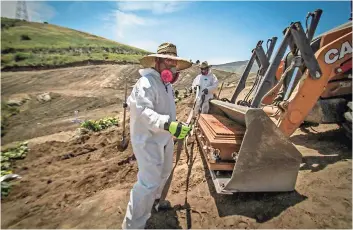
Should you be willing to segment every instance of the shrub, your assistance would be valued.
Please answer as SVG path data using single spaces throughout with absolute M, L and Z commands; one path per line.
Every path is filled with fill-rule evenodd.
M 26 34 L 22 34 L 21 36 L 21 40 L 31 40 L 31 38 L 27 35 Z
M 29 54 L 25 53 L 17 53 L 16 55 L 15 53 L 14 59 L 17 63 L 18 62 L 29 58 Z
M 12 60 L 12 56 L 8 55 L 4 56 L 6 55 L 2 55 L 1 58 L 1 64 L 6 64 L 11 62 Z
M 12 148 L 10 148 L 1 153 L 1 176 L 7 175 L 12 173 L 11 169 L 12 163 L 16 160 L 25 158 L 28 151 L 28 142 L 21 142 L 23 143 L 19 143 L 16 147 Z M 10 183 L 5 182 L 1 182 L 1 196 L 7 196 L 9 192 L 11 187 Z
M 112 118 L 108 117 L 109 118 L 105 118 L 98 120 L 94 121 L 94 120 L 83 121 L 85 122 L 81 123 L 81 127 L 91 130 L 95 132 L 105 129 L 111 126 L 118 125 L 118 121 L 116 118 Z

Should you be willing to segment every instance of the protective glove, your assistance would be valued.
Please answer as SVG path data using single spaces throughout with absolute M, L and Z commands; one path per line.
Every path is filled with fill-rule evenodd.
M 208 89 L 206 88 L 202 91 L 206 96 L 208 93 Z
M 128 106 L 128 104 L 124 102 L 123 103 L 123 108 L 127 108 Z
M 174 136 L 178 139 L 184 139 L 190 131 L 191 129 L 191 127 L 187 125 L 180 122 L 172 121 L 174 122 L 169 122 L 165 123 L 164 128 L 164 129 L 168 131 Z

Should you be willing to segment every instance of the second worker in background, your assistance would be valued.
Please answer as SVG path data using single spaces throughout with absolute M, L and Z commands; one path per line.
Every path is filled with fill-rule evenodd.
M 201 73 L 195 78 L 192 84 L 192 88 L 196 91 L 197 95 L 195 96 L 197 97 L 195 106 L 194 111 L 195 114 L 198 114 L 201 106 L 201 113 L 208 113 L 209 109 L 209 101 L 214 98 L 213 97 L 213 93 L 217 90 L 218 84 L 218 80 L 216 76 L 211 72 L 211 65 L 208 65 L 207 61 L 201 63 L 200 68 Z

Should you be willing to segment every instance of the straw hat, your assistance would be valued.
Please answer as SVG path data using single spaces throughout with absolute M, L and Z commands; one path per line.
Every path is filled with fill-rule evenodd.
M 198 66 L 202 69 L 205 68 L 211 68 L 212 66 L 213 65 L 208 65 L 208 63 L 209 62 L 205 61 L 201 63 L 202 64 Z
M 152 54 L 145 56 L 141 59 L 140 60 L 140 64 L 145 68 L 151 68 L 155 67 L 155 58 L 164 58 L 168 59 L 177 60 L 177 70 L 182 70 L 191 67 L 192 63 L 185 59 L 181 58 L 177 56 L 177 50 L 175 45 L 171 43 L 162 43 L 158 48 L 157 52 L 156 54 Z

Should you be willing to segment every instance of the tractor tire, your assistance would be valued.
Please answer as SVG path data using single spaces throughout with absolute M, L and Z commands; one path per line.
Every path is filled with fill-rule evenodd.
M 352 140 L 352 101 L 351 101 L 347 103 L 347 110 L 344 114 L 344 122 L 342 123 L 342 127 L 344 128 L 346 136 L 351 140 Z

